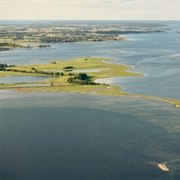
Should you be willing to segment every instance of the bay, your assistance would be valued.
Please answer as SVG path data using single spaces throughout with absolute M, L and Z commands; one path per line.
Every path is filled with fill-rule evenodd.
M 40 180 L 59 179 L 73 180 L 78 179 L 156 179 L 180 179 L 179 169 L 180 165 L 179 160 L 179 150 L 180 146 L 179 139 L 179 124 L 180 111 L 170 104 L 158 101 L 139 98 L 117 97 L 75 94 L 71 93 L 20 93 L 9 91 L 3 91 L 0 100 L 3 106 L 0 106 L 1 115 L 0 124 L 1 129 L 0 148 L 1 161 L 0 176 L 2 180 L 36 179 Z M 164 172 L 158 168 L 156 164 L 166 162 L 170 172 Z
M 58 179 L 74 180 L 77 179 L 95 179 L 99 180 L 110 179 L 180 179 L 180 175 L 179 171 L 180 165 L 180 156 L 179 152 L 180 146 L 179 135 L 180 137 L 180 113 L 179 109 L 167 103 L 155 100 L 141 98 L 92 95 L 68 93 L 26 93 L 14 92 L 10 90 L 0 90 L 0 155 L 1 159 L 0 168 L 0 179 L 4 180 L 35 179 L 41 180 Z M 172 30 L 166 33 L 161 33 L 130 35 L 125 36 L 131 41 L 121 42 L 81 43 L 55 44 L 51 44 L 51 48 L 45 49 L 32 49 L 14 50 L 0 53 L 2 63 L 13 64 L 22 64 L 45 63 L 51 60 L 68 59 L 81 56 L 112 57 L 117 59 L 112 63 L 121 63 L 133 66 L 132 71 L 144 73 L 145 77 L 127 78 L 116 78 L 104 79 L 110 83 L 122 86 L 124 91 L 161 97 L 168 97 L 179 98 L 179 49 L 179 34 L 176 32 L 179 28 L 179 21 L 177 22 L 168 23 Z M 157 167 L 157 163 L 165 163 L 170 170 L 169 172 L 164 172 Z

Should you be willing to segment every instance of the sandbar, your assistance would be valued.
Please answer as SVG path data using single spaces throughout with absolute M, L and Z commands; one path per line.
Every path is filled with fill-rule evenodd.
M 160 164 L 158 163 L 157 165 L 161 170 L 169 172 L 167 171 L 170 171 L 168 167 L 164 164 Z

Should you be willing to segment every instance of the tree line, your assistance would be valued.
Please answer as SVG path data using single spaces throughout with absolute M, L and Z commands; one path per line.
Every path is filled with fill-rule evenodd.
M 14 67 L 16 65 L 8 65 L 4 63 L 5 64 L 1 64 L 0 62 L 0 71 L 3 70 L 4 70 L 8 67 Z
M 10 71 L 14 72 L 27 73 L 36 73 L 46 75 L 51 75 L 60 76 L 64 76 L 64 73 L 62 72 L 56 72 L 42 71 L 37 70 L 34 68 L 30 68 L 33 69 L 29 71 L 25 70 L 12 69 L 8 69 L 6 68 L 7 67 L 11 67 L 9 66 L 3 67 L 5 68 L 0 68 L 0 71 Z

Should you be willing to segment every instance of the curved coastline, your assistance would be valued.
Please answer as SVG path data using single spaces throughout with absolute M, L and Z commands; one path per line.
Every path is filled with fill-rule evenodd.
M 168 103 L 178 108 L 180 108 L 180 100 L 177 100 L 161 98 L 151 96 L 134 94 L 130 94 L 127 92 L 122 92 L 120 86 L 117 86 L 105 83 L 99 83 L 102 85 L 71 85 L 67 82 L 67 78 L 69 77 L 68 75 L 63 77 L 62 81 L 62 77 L 58 78 L 49 79 L 46 83 L 53 83 L 53 86 L 46 87 L 48 86 L 46 85 L 43 90 L 43 88 L 42 84 L 41 86 L 29 87 L 26 86 L 22 87 L 17 87 L 16 84 L 8 86 L 7 84 L 1 85 L 0 84 L 0 89 L 13 89 L 14 91 L 29 92 L 36 92 L 34 91 L 43 92 L 60 92 L 58 91 L 67 92 L 83 93 L 90 94 L 120 96 L 136 97 L 152 99 Z M 48 71 L 52 70 L 57 70 L 57 68 L 61 67 L 61 69 L 66 66 L 70 64 L 76 67 L 75 69 L 92 69 L 96 67 L 105 69 L 98 72 L 92 72 L 88 73 L 88 76 L 91 77 L 94 82 L 97 82 L 98 79 L 110 78 L 115 77 L 131 77 L 144 76 L 144 74 L 140 74 L 136 72 L 132 72 L 128 70 L 134 67 L 123 64 L 115 64 L 108 62 L 105 61 L 108 60 L 117 60 L 114 58 L 115 59 L 103 58 L 88 58 L 88 60 L 85 58 L 75 58 L 75 59 L 68 61 L 56 61 L 56 64 L 52 65 L 53 64 L 44 64 L 38 65 L 40 64 L 28 65 L 21 65 L 16 67 L 16 69 L 22 70 L 29 70 L 33 67 L 32 66 L 39 70 L 43 70 L 45 66 Z M 1 72 L 0 76 L 4 75 L 1 70 Z M 15 72 L 8 72 L 6 73 L 11 73 L 16 74 Z M 18 74 L 22 76 L 25 74 L 21 73 L 23 74 Z M 30 74 L 34 75 L 34 73 Z

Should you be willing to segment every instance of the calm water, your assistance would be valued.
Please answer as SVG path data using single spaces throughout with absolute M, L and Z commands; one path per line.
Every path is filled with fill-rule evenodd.
M 6 77 L 0 78 L 0 83 L 10 84 L 12 83 L 16 83 L 31 82 L 40 82 L 50 78 L 52 77 L 40 76 L 8 76 Z
M 180 92 L 179 94 L 180 86 L 180 34 L 175 31 L 172 31 L 167 33 L 154 34 L 128 35 L 127 38 L 133 39 L 133 42 L 126 42 L 129 43 L 129 48 L 124 50 L 121 54 L 116 54 L 117 59 L 117 63 L 121 63 L 130 65 L 134 67 L 131 71 L 144 73 L 145 75 L 144 77 L 130 78 L 114 78 L 101 80 L 97 82 L 103 82 L 115 84 L 123 87 L 123 91 L 126 91 L 131 93 L 140 94 L 144 94 L 156 96 L 161 97 L 173 98 L 180 99 Z M 180 23 L 175 26 L 176 29 L 180 29 Z
M 2 91 L 0 102 L 4 105 L 0 107 L 1 114 L 0 125 L 1 129 L 0 150 L 1 157 L 0 172 L 0 179 L 5 180 L 36 179 L 40 180 L 61 179 L 65 180 L 80 179 L 95 179 L 99 180 L 110 179 L 175 179 L 179 179 L 180 175 L 179 171 L 180 165 L 180 161 L 173 161 L 180 158 L 179 150 L 180 148 L 180 131 L 176 128 L 180 126 L 180 111 L 172 105 L 158 101 L 136 98 L 99 96 L 64 93 L 14 93 L 10 91 Z M 162 171 L 156 167 L 156 163 L 161 163 L 169 161 L 168 166 L 171 170 L 167 173 Z
M 106 70 L 106 68 L 100 68 L 98 69 L 87 69 L 77 70 L 73 69 L 61 70 L 51 70 L 51 72 L 73 72 L 71 73 L 76 72 L 82 72 L 86 73 L 91 72 L 99 72 L 103 70 Z M 48 70 L 43 70 L 46 71 Z
M 1 90 L 0 93 L 0 179 L 5 180 L 75 180 L 83 179 L 96 180 L 109 180 L 130 179 L 134 180 L 155 179 L 180 179 L 180 155 L 179 151 L 180 147 L 180 110 L 169 104 L 163 102 L 147 99 L 139 98 L 117 97 L 63 93 L 23 93 Z M 126 91 L 159 96 L 179 98 L 179 53 L 180 51 L 178 42 L 179 34 L 175 32 L 179 27 L 179 22 L 170 25 L 175 29 L 167 33 L 130 35 L 126 36 L 132 41 L 126 42 L 106 42 L 85 44 L 81 43 L 77 44 L 52 44 L 50 49 L 33 49 L 15 50 L 8 52 L 1 52 L 0 54 L 2 63 L 15 64 L 23 64 L 44 63 L 51 60 L 62 59 L 69 59 L 81 56 L 112 57 L 118 58 L 116 63 L 122 63 L 135 66 L 132 70 L 147 74 L 146 76 L 137 78 L 117 78 L 105 79 L 105 81 L 123 86 Z M 157 168 L 156 163 L 162 163 L 166 162 L 171 172 L 164 172 Z
M 169 25 L 170 30 L 168 32 L 162 33 L 139 34 L 125 35 L 125 36 L 132 41 L 122 42 L 108 42 L 86 43 L 73 43 L 55 44 L 51 44 L 51 48 L 13 50 L 0 53 L 2 63 L 13 64 L 25 64 L 46 63 L 52 60 L 60 60 L 71 59 L 75 57 L 86 57 L 90 56 L 101 57 L 113 57 L 117 59 L 116 63 L 121 63 L 131 65 L 135 68 L 130 70 L 146 74 L 146 77 L 134 78 L 119 78 L 104 80 L 109 82 L 123 87 L 123 91 L 127 91 L 131 93 L 151 95 L 160 97 L 164 97 L 180 99 L 180 95 L 179 91 L 180 87 L 180 79 L 179 81 L 180 73 L 180 33 L 176 33 L 180 30 L 180 21 L 168 21 L 166 22 L 161 22 Z

